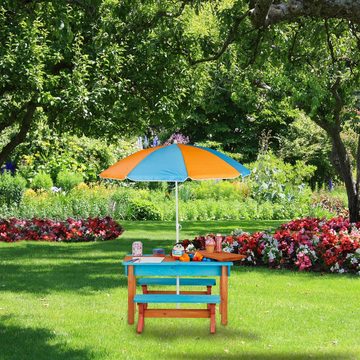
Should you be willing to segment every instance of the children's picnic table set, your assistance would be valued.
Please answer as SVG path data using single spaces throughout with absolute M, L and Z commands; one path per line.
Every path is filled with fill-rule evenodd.
M 172 256 L 126 256 L 123 262 L 128 280 L 128 323 L 132 325 L 135 321 L 136 303 L 138 307 L 137 333 L 142 333 L 146 318 L 210 318 L 210 333 L 215 333 L 216 325 L 216 305 L 218 305 L 221 317 L 221 325 L 228 325 L 228 279 L 230 275 L 230 269 L 234 262 L 243 259 L 242 255 L 226 253 L 209 253 L 205 251 L 200 251 L 201 256 L 205 257 L 208 261 L 180 261 Z M 214 295 L 212 290 L 216 283 L 216 279 L 208 277 L 219 277 L 220 295 Z M 180 304 L 205 304 L 204 308 L 180 308 Z M 180 286 L 203 288 L 201 290 L 181 291 Z M 172 290 L 162 290 L 162 286 L 177 286 Z M 162 308 L 152 308 L 153 304 L 167 304 Z M 142 293 L 136 294 L 136 285 L 141 285 Z M 176 308 L 170 308 L 169 304 L 177 304 Z
M 200 254 L 185 254 L 181 262 L 174 256 L 140 256 L 135 257 L 127 256 L 124 260 L 125 271 L 128 277 L 128 323 L 133 325 L 135 316 L 135 308 L 137 303 L 139 311 L 137 330 L 140 334 L 144 329 L 145 318 L 156 317 L 168 318 L 172 317 L 185 318 L 210 318 L 210 332 L 215 333 L 215 313 L 217 303 L 221 314 L 221 321 L 222 325 L 227 325 L 228 287 L 228 279 L 233 261 L 241 260 L 244 256 L 236 254 L 229 254 L 218 252 L 216 257 L 212 250 L 208 253 Z M 250 175 L 250 170 L 225 154 L 209 148 L 187 144 L 179 144 L 175 142 L 169 145 L 162 145 L 146 148 L 120 160 L 101 173 L 100 177 L 113 180 L 150 181 L 161 181 L 174 183 L 175 195 L 176 243 L 180 244 L 179 199 L 178 189 L 179 185 L 188 179 L 197 180 L 206 180 L 233 179 L 240 176 L 244 177 Z M 206 309 L 180 309 L 180 304 L 206 304 Z M 216 280 L 207 277 L 220 277 L 220 295 L 213 295 L 212 288 L 216 284 Z M 202 291 L 180 291 L 180 285 L 203 287 Z M 177 309 L 165 308 L 152 308 L 153 304 L 177 304 Z M 177 290 L 161 290 L 161 286 L 175 286 Z M 196 260 L 203 255 L 209 261 L 189 261 L 193 255 L 192 259 Z M 142 286 L 142 294 L 136 294 L 136 287 L 137 283 Z

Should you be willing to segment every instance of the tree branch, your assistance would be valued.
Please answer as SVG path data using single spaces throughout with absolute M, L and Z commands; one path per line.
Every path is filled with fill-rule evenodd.
M 264 27 L 285 21 L 290 21 L 304 16 L 309 17 L 315 17 L 324 19 L 335 18 L 352 21 L 354 23 L 360 24 L 360 0 L 354 0 L 291 0 L 279 2 L 275 4 L 268 0 L 258 0 L 250 2 L 252 17 L 252 22 L 255 27 Z M 269 5 L 267 13 L 265 17 L 266 5 Z M 261 6 L 261 11 L 257 9 Z
M 335 65 L 336 60 L 333 46 L 330 38 L 330 34 L 328 25 L 328 21 L 326 18 L 324 23 L 326 35 L 327 43 L 330 53 L 333 65 L 334 63 Z
M 360 50 L 360 37 L 357 32 L 357 29 L 355 27 L 355 23 L 354 25 L 351 21 L 349 24 L 350 30 L 354 37 L 356 38 L 357 44 L 358 49 Z
M 296 42 L 301 29 L 303 25 L 301 24 L 303 23 L 299 23 L 299 25 L 295 32 L 294 36 L 292 40 L 292 44 L 289 50 L 288 57 L 289 62 L 293 63 L 293 58 Z
M 206 58 L 202 58 L 200 59 L 194 60 L 190 58 L 189 61 L 191 65 L 195 65 L 201 63 L 212 61 L 214 61 L 220 58 L 225 52 L 229 46 L 229 45 L 233 43 L 233 42 L 237 36 L 237 34 L 239 27 L 241 23 L 249 14 L 249 12 L 247 12 L 235 18 L 232 26 L 229 31 L 227 36 L 220 49 L 213 55 Z M 253 30 L 249 31 L 241 35 L 245 35 L 253 31 Z
M 0 153 L 0 164 L 3 164 L 7 159 L 9 155 L 18 145 L 24 141 L 33 121 L 33 116 L 35 112 L 37 105 L 32 101 L 27 104 L 25 113 L 20 128 L 19 132 L 11 138 L 10 142 L 4 146 Z
M 0 124 L 0 133 L 7 128 L 15 124 L 19 115 L 26 108 L 27 102 L 20 107 L 20 109 L 15 110 L 10 113 L 6 120 L 1 123 Z
M 334 117 L 336 127 L 340 129 L 339 130 L 340 132 L 341 116 L 341 112 L 344 105 L 344 102 L 339 92 L 340 88 L 340 78 L 339 75 L 336 79 L 335 83 L 331 86 L 331 91 L 333 95 L 335 100 Z
M 184 10 L 186 5 L 192 3 L 192 0 L 183 0 L 180 5 L 178 10 L 174 12 L 163 11 L 161 10 L 155 13 L 155 14 L 149 21 L 145 21 L 142 23 L 138 23 L 133 26 L 132 26 L 125 31 L 125 35 L 129 33 L 138 33 L 141 31 L 147 30 L 152 28 L 156 26 L 159 21 L 163 18 L 176 18 L 181 16 Z
M 267 19 L 269 11 L 273 3 L 273 0 L 259 0 L 254 2 L 254 6 L 250 11 L 250 16 L 254 27 L 259 28 L 266 26 L 267 26 L 268 19 Z
M 254 46 L 253 47 L 253 53 L 247 65 L 248 66 L 254 64 L 256 60 L 256 58 L 258 54 L 259 46 L 261 42 L 263 34 L 263 29 L 258 29 L 258 33 L 256 37 Z

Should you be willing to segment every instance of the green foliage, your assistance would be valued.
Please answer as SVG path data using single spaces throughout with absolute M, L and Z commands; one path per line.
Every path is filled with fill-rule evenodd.
M 150 2 L 87 1 L 80 3 L 60 0 L 55 2 L 26 2 L 16 0 L 2 2 L 0 9 L 0 73 L 0 125 L 2 129 L 8 127 L 19 134 L 19 125 L 25 125 L 25 133 L 37 127 L 36 121 L 40 118 L 59 132 L 113 139 L 125 134 L 129 135 L 152 126 L 175 123 L 179 118 L 186 118 L 189 105 L 185 100 L 191 86 L 189 81 L 190 67 L 181 52 L 170 50 L 176 47 L 176 36 L 181 34 L 183 26 L 171 24 L 174 18 L 160 15 L 178 10 L 178 5 L 172 1 Z M 36 108 L 33 116 L 30 109 Z M 25 114 L 30 114 L 28 123 Z M 18 140 L 23 141 L 22 133 Z
M 66 170 L 64 171 L 60 171 L 57 176 L 56 182 L 57 186 L 66 191 L 68 191 L 72 189 L 76 186 L 83 182 L 83 176 L 79 173 L 71 172 Z
M 149 200 L 148 200 L 140 198 L 134 198 L 129 201 L 131 215 L 133 219 L 138 220 L 162 220 L 162 213 L 160 209 L 156 206 L 157 205 Z
M 60 134 L 39 123 L 39 127 L 23 145 L 19 147 L 15 160 L 18 163 L 19 171 L 25 178 L 31 181 L 37 173 L 42 171 L 49 173 L 54 181 L 55 181 L 59 172 L 67 170 L 73 172 L 81 173 L 87 182 L 97 181 L 100 172 L 114 163 L 117 159 L 128 155 L 135 150 L 133 145 L 134 141 L 118 140 L 115 145 L 108 144 L 107 142 L 82 136 L 83 137 L 72 136 L 67 133 Z
M 249 196 L 250 191 L 249 187 L 246 183 L 238 181 L 189 181 L 181 185 L 179 189 L 179 196 L 183 201 L 198 199 L 212 199 L 217 201 L 229 199 L 230 200 L 241 200 Z
M 305 185 L 305 181 L 309 179 L 313 174 L 316 168 L 310 165 L 306 165 L 303 161 L 298 161 L 293 165 L 284 162 L 269 151 L 268 153 L 259 154 L 258 160 L 251 165 L 252 171 L 249 181 L 252 197 L 260 203 L 264 201 L 281 204 L 285 207 L 295 207 L 302 204 L 307 205 L 311 203 L 311 190 Z
M 19 205 L 22 199 L 23 195 L 26 185 L 26 180 L 18 175 L 13 176 L 10 172 L 5 172 L 0 175 L 0 205 L 5 206 L 4 210 L 6 211 L 6 207 L 10 208 Z
M 280 139 L 281 146 L 279 151 L 279 155 L 288 162 L 294 163 L 299 160 L 301 160 L 310 165 L 316 166 L 316 170 L 311 178 L 311 184 L 314 189 L 316 184 L 320 186 L 323 184 L 336 177 L 336 173 L 330 161 L 331 148 L 331 144 L 324 130 L 322 129 L 308 117 L 303 114 L 289 126 L 287 134 L 283 135 Z
M 50 190 L 53 185 L 53 183 L 52 179 L 50 175 L 44 172 L 40 172 L 36 174 L 31 183 L 31 188 L 35 190 Z
M 56 219 L 66 219 L 67 217 L 84 218 L 91 216 L 104 216 L 109 215 L 119 220 L 154 220 L 175 221 L 175 200 L 173 195 L 167 196 L 163 191 L 139 189 L 128 187 L 121 187 L 98 185 L 90 187 L 84 184 L 80 184 L 67 193 L 63 192 L 57 193 L 43 191 L 38 193 L 30 189 L 26 191 L 23 199 L 18 207 L 0 208 L 0 216 L 5 217 L 15 216 L 20 218 L 45 217 Z M 179 200 L 180 217 L 181 221 L 212 220 L 226 220 L 287 219 L 307 216 L 318 215 L 329 217 L 333 214 L 316 202 L 314 207 L 311 201 L 311 195 L 306 201 L 296 196 L 292 202 L 287 202 L 258 201 L 248 196 L 244 198 L 219 198 L 218 200 L 210 198 L 186 200 Z

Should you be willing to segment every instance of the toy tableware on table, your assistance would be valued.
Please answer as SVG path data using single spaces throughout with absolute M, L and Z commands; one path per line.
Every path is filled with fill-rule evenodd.
M 222 235 L 220 234 L 216 234 L 215 240 L 216 244 L 215 249 L 216 252 L 222 252 Z
M 154 256 L 165 256 L 165 250 L 161 248 L 154 248 L 152 252 Z
M 177 260 L 182 256 L 185 252 L 183 245 L 180 243 L 176 243 L 173 248 L 172 253 L 172 257 Z
M 202 261 L 203 257 L 204 257 L 201 253 L 197 252 L 194 254 L 194 255 L 192 260 L 195 261 Z
M 136 241 L 132 243 L 132 256 L 142 256 L 143 254 L 143 245 L 141 241 Z
M 206 251 L 212 253 L 214 252 L 215 244 L 215 240 L 212 238 L 208 236 L 206 239 L 205 244 Z

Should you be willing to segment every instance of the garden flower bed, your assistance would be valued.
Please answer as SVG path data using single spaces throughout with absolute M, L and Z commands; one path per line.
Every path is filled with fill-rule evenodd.
M 77 220 L 70 218 L 65 221 L 56 221 L 48 219 L 39 219 L 35 218 L 30 220 L 24 220 L 13 218 L 0 220 L 0 242 L 13 242 L 21 240 L 50 241 L 75 242 L 102 241 L 115 239 L 123 233 L 124 229 L 116 221 L 109 217 L 102 218 L 90 218 L 81 220 Z
M 360 223 L 350 223 L 348 219 L 339 217 L 328 220 L 313 218 L 307 218 L 291 221 L 283 225 L 273 233 L 264 231 L 251 234 L 238 229 L 229 236 L 222 236 L 223 251 L 243 254 L 247 257 L 241 262 L 246 265 L 266 265 L 273 268 L 292 268 L 300 270 L 323 271 L 342 273 L 356 273 L 360 276 Z M 185 248 L 191 243 L 198 249 L 204 248 L 206 237 L 215 237 L 214 233 L 206 236 L 199 236 L 192 240 L 184 240 L 183 244 Z

